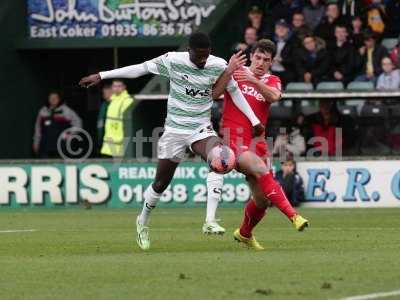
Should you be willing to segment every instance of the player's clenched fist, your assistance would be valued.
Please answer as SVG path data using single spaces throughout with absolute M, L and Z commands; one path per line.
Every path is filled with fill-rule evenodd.
M 242 51 L 240 51 L 235 54 L 232 55 L 229 61 L 227 69 L 227 72 L 231 75 L 238 69 L 242 67 L 246 64 L 247 58 L 246 60 L 246 55 L 242 54 Z
M 79 84 L 81 87 L 85 87 L 87 88 L 98 84 L 101 80 L 101 78 L 99 74 L 93 74 L 82 78 L 79 83 Z
M 246 81 L 253 83 L 258 79 L 251 73 L 247 70 L 243 68 L 243 69 L 238 70 L 234 72 L 233 77 L 235 80 L 239 82 Z
M 264 133 L 265 135 L 265 127 L 260 123 L 254 126 L 253 127 L 253 137 L 258 137 L 263 135 Z

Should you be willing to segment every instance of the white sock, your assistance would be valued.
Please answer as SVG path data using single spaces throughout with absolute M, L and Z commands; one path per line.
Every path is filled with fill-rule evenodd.
M 161 194 L 155 192 L 153 188 L 151 183 L 148 188 L 146 190 L 144 194 L 144 201 L 142 211 L 140 215 L 139 216 L 139 223 L 143 225 L 148 225 L 150 215 L 151 211 L 155 208 L 158 201 L 161 196 Z
M 216 214 L 216 212 L 221 196 L 223 184 L 223 175 L 215 173 L 210 171 L 207 176 L 207 207 L 206 222 L 215 222 Z

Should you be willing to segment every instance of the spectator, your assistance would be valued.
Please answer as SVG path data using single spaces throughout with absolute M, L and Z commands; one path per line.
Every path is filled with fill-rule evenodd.
M 293 14 L 292 23 L 292 31 L 294 36 L 297 40 L 299 46 L 301 46 L 301 42 L 307 34 L 308 35 L 312 34 L 312 30 L 305 24 L 305 20 L 304 16 L 301 12 L 297 12 Z
M 103 86 L 102 91 L 102 99 L 103 99 L 101 104 L 100 107 L 97 120 L 97 140 L 99 148 L 101 148 L 103 142 L 105 125 L 107 112 L 108 107 L 111 100 L 112 94 L 112 90 L 111 85 L 108 84 Z
M 302 113 L 300 113 L 296 115 L 294 119 L 294 127 L 299 128 L 300 132 L 300 134 L 304 137 L 306 136 L 306 132 L 305 115 Z
M 70 108 L 65 104 L 62 103 L 61 97 L 59 92 L 53 91 L 48 94 L 48 103 L 40 109 L 36 120 L 33 144 L 33 152 L 41 158 L 57 158 L 61 156 L 58 152 L 57 143 L 60 136 L 66 129 L 73 127 L 82 128 L 82 122 L 78 115 Z
M 379 75 L 376 88 L 379 90 L 396 90 L 400 88 L 400 71 L 399 69 L 395 69 L 395 67 L 393 63 L 389 57 L 384 57 L 382 60 L 382 67 L 383 71 L 381 75 Z
M 339 9 L 337 4 L 333 3 L 329 3 L 326 10 L 326 15 L 322 20 L 315 30 L 315 35 L 316 35 L 324 40 L 328 46 L 329 47 L 333 44 L 335 43 L 335 37 L 334 32 L 335 26 L 341 22 Z
M 360 74 L 356 77 L 356 81 L 375 81 L 377 76 L 379 76 L 382 71 L 381 64 L 382 58 L 388 55 L 386 48 L 376 43 L 376 35 L 368 29 L 364 34 L 364 46 L 359 49 L 358 62 L 359 68 L 361 68 Z
M 365 9 L 365 4 L 361 3 L 363 2 L 359 0 L 339 0 L 339 7 L 341 11 L 342 20 L 347 24 L 345 25 L 349 25 L 355 16 L 359 16 L 363 14 Z
M 252 47 L 257 41 L 258 37 L 257 36 L 257 30 L 253 27 L 247 27 L 244 34 L 244 42 L 240 43 L 235 47 L 235 51 L 242 51 L 246 55 L 247 61 L 246 65 L 250 65 L 250 55 Z
M 309 0 L 305 7 L 303 9 L 302 13 L 303 13 L 306 25 L 312 30 L 316 30 L 315 29 L 320 23 L 325 14 L 325 5 L 320 1 L 322 0 Z
M 322 156 L 332 156 L 337 154 L 341 154 L 341 148 L 345 151 L 349 150 L 350 146 L 354 146 L 354 123 L 351 117 L 341 115 L 338 110 L 334 101 L 325 100 L 319 102 L 319 112 L 312 114 L 307 117 L 307 122 L 310 129 L 311 136 L 306 139 L 312 142 L 314 149 L 312 149 L 314 154 L 318 154 Z M 342 136 L 338 135 L 336 129 L 340 129 L 342 133 Z M 342 130 L 344 127 L 347 130 Z M 308 139 L 313 138 L 312 140 Z
M 294 73 L 293 74 L 294 63 L 293 59 L 294 47 L 293 41 L 290 35 L 289 25 L 287 23 L 283 18 L 276 23 L 275 28 L 275 33 L 274 40 L 276 44 L 277 49 L 276 54 L 273 61 L 271 69 L 274 75 L 279 76 L 284 86 L 289 82 L 296 80 Z
M 398 68 L 400 68 L 400 35 L 398 39 L 398 44 L 392 49 L 390 53 L 390 57 L 394 65 Z
M 320 46 L 321 45 L 317 46 L 316 40 L 314 36 L 309 35 L 304 38 L 303 43 L 303 47 L 298 50 L 296 54 L 295 63 L 296 72 L 298 76 L 298 80 L 302 82 L 311 83 L 316 84 L 323 80 L 328 73 L 329 69 L 329 59 L 327 51 Z
M 282 132 L 279 133 L 275 141 L 273 148 L 273 155 L 278 155 L 281 157 L 286 157 L 287 155 L 298 156 L 303 155 L 305 151 L 306 147 L 305 142 L 305 138 L 302 136 L 299 128 L 292 126 L 287 128 Z
M 272 9 L 272 17 L 275 24 L 278 20 L 282 19 L 286 19 L 284 20 L 289 23 L 292 19 L 294 13 L 299 12 L 301 12 L 303 7 L 303 1 L 299 0 L 281 0 L 277 2 L 277 3 Z
M 351 39 L 352 43 L 356 49 L 357 50 L 363 46 L 364 45 L 363 26 L 363 22 L 360 16 L 354 16 L 352 19 L 351 24 L 352 30 L 351 35 Z
M 248 22 L 247 27 L 252 27 L 256 29 L 258 38 L 263 38 L 271 35 L 271 29 L 269 29 L 263 18 L 263 11 L 257 6 L 252 6 L 248 14 Z
M 380 35 L 384 33 L 386 20 L 387 19 L 385 11 L 385 7 L 381 0 L 373 0 L 369 5 L 367 9 L 366 15 L 367 21 L 367 26 L 375 33 Z
M 278 171 L 275 176 L 276 179 L 280 184 L 285 193 L 285 194 L 292 206 L 297 206 L 304 201 L 305 197 L 304 192 L 304 187 L 303 180 L 296 170 L 296 162 L 290 157 L 281 163 L 281 170 Z
M 124 121 L 125 117 L 124 114 L 132 104 L 134 100 L 132 98 L 127 92 L 125 83 L 121 80 L 115 79 L 112 84 L 112 88 L 113 94 L 111 98 L 111 101 L 108 107 L 105 125 L 105 132 L 103 141 L 103 145 L 101 149 L 101 154 L 107 157 L 123 157 L 125 153 L 124 142 L 125 134 Z
M 398 0 L 395 0 L 387 2 L 385 11 L 387 16 L 386 23 L 385 33 L 385 37 L 391 38 L 395 38 L 399 35 L 400 31 L 400 1 Z
M 348 36 L 347 27 L 343 24 L 338 24 L 335 28 L 335 32 L 336 42 L 332 48 L 328 49 L 329 51 L 331 66 L 330 64 L 331 70 L 330 71 L 329 80 L 336 81 L 341 81 L 347 84 L 354 79 L 355 72 L 354 74 L 355 60 L 355 50 L 352 44 L 347 40 Z

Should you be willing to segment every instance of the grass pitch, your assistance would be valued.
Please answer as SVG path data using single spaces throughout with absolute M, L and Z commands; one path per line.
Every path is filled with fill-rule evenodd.
M 232 240 L 232 232 L 240 222 L 242 213 L 240 209 L 219 209 L 220 216 L 228 231 L 224 237 L 202 235 L 201 228 L 205 209 L 158 209 L 153 212 L 151 228 L 152 248 L 147 252 L 140 251 L 135 242 L 134 220 L 137 212 L 132 210 L 93 209 L 89 210 L 70 209 L 42 210 L 0 210 L 0 299 L 244 299 L 338 299 L 348 296 L 396 290 L 400 289 L 400 209 L 302 209 L 301 213 L 311 221 L 311 228 L 301 233 L 295 231 L 290 223 L 275 209 L 270 210 L 254 234 L 267 249 L 263 252 L 248 251 Z M 5 230 L 35 229 L 35 232 L 5 232 Z

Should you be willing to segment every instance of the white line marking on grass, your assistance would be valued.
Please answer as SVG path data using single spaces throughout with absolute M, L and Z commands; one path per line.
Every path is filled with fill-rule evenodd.
M 400 295 L 400 288 L 399 290 L 395 290 L 390 292 L 386 292 L 370 294 L 354 296 L 343 298 L 339 300 L 366 300 L 382 298 Z
M 24 230 L 0 230 L 0 234 L 3 233 L 13 233 L 28 232 L 34 232 L 38 230 L 34 229 L 26 229 Z

